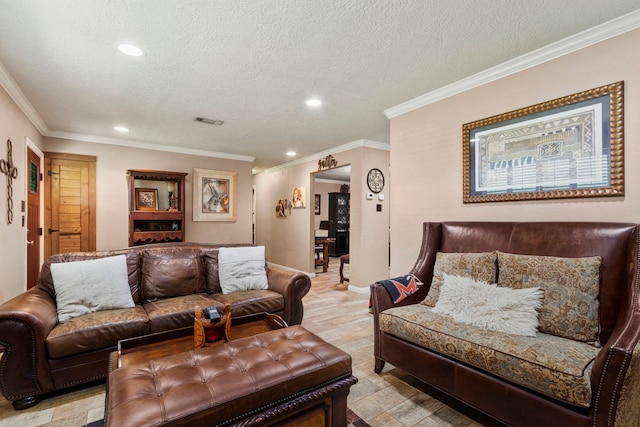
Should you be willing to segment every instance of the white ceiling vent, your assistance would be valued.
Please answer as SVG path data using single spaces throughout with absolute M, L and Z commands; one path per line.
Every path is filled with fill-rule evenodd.
M 200 122 L 213 125 L 220 126 L 225 123 L 221 120 L 217 120 L 206 118 L 200 117 L 196 117 L 195 120 L 196 122 Z

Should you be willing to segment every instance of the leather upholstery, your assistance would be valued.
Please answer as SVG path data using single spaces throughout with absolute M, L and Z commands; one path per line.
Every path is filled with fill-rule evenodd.
M 421 249 L 412 271 L 425 285 L 395 306 L 402 306 L 419 303 L 426 296 L 433 274 L 436 252 L 483 252 L 497 250 L 508 253 L 565 257 L 582 257 L 598 255 L 602 256 L 601 280 L 599 298 L 600 338 L 603 346 L 594 363 L 591 378 L 592 401 L 589 408 L 583 409 L 568 405 L 507 382 L 471 366 L 382 332 L 379 327 L 378 313 L 394 306 L 382 285 L 371 285 L 371 294 L 374 313 L 374 329 L 376 370 L 381 369 L 385 361 L 403 369 L 435 387 L 510 425 L 587 426 L 613 425 L 623 379 L 627 368 L 640 337 L 640 300 L 637 296 L 640 290 L 639 243 L 639 229 L 637 224 L 586 222 L 446 222 L 424 224 Z
M 266 332 L 255 336 L 236 340 L 217 346 L 203 348 L 165 357 L 144 363 L 127 366 L 114 370 L 109 377 L 105 418 L 106 426 L 179 425 L 197 426 L 202 425 L 210 426 L 234 418 L 238 419 L 252 411 L 289 399 L 325 384 L 347 377 L 351 374 L 351 358 L 348 354 L 324 341 L 299 325 L 288 328 Z
M 196 248 L 166 248 L 160 251 L 143 251 L 141 291 L 143 302 L 150 302 L 155 300 L 194 294 L 204 293 L 206 289 L 205 278 L 205 268 L 202 251 Z
M 191 325 L 193 321 L 193 307 L 197 305 L 222 307 L 224 303 L 216 299 L 218 295 L 213 290 L 219 287 L 215 264 L 219 245 L 206 245 L 186 242 L 182 243 L 149 245 L 111 251 L 81 252 L 55 255 L 44 261 L 37 286 L 0 305 L 0 345 L 6 348 L 0 363 L 0 390 L 6 399 L 14 402 L 14 406 L 28 407 L 16 402 L 59 389 L 106 377 L 108 356 L 116 347 L 118 340 L 153 332 L 157 332 Z M 121 254 L 126 254 L 130 290 L 136 305 L 135 309 L 115 310 L 93 313 L 58 325 L 55 301 L 55 290 L 50 270 L 51 263 L 92 259 Z M 301 324 L 303 314 L 302 299 L 310 289 L 311 281 L 306 274 L 267 267 L 268 290 L 239 293 L 231 298 L 232 312 L 242 315 L 259 313 L 265 311 L 281 315 L 289 325 Z M 147 298 L 154 301 L 144 301 L 142 288 Z M 243 246 L 238 243 L 224 246 Z

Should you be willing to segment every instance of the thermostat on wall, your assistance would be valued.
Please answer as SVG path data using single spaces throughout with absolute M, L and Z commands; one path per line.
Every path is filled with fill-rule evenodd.
M 384 194 L 379 194 L 378 196 L 378 200 L 381 201 L 383 201 L 385 198 Z

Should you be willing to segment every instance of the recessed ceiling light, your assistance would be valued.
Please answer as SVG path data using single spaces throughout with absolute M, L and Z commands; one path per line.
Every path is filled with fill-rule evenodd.
M 322 101 L 319 99 L 315 98 L 311 98 L 306 101 L 306 104 L 309 106 L 316 107 L 322 105 Z
M 296 152 L 292 151 L 289 151 L 285 154 L 290 157 L 297 155 L 296 154 Z
M 144 51 L 136 46 L 129 44 L 124 43 L 117 46 L 118 50 L 127 55 L 137 57 L 145 55 Z
M 115 126 L 114 129 L 115 130 L 119 132 L 123 132 L 124 133 L 129 132 L 129 129 L 127 127 L 121 126 Z

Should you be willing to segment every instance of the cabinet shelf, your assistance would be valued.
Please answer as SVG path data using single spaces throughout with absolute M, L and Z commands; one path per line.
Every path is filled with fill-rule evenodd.
M 180 242 L 185 240 L 185 216 L 184 212 L 185 200 L 185 178 L 188 173 L 162 171 L 142 170 L 129 170 L 130 191 L 129 212 L 129 246 L 134 246 L 153 243 L 170 242 Z M 161 197 L 160 203 L 156 200 L 156 206 L 160 206 L 163 210 L 136 210 L 136 191 L 140 188 L 155 190 L 156 197 Z M 169 200 L 172 193 L 173 197 Z

